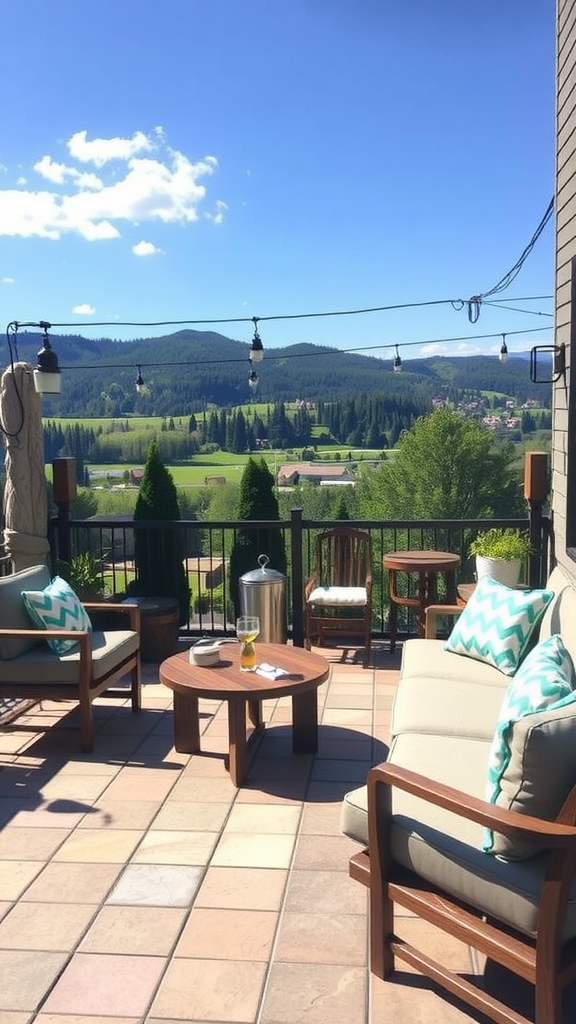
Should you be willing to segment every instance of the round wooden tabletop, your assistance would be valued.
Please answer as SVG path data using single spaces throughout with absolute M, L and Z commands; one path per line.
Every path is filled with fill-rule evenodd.
M 171 656 L 159 665 L 159 677 L 162 684 L 179 693 L 192 693 L 196 696 L 214 699 L 229 699 L 235 697 L 258 701 L 285 696 L 292 696 L 295 690 L 303 691 L 317 687 L 330 676 L 330 663 L 322 656 L 299 647 L 281 644 L 261 643 L 257 641 L 255 646 L 258 663 L 265 663 L 285 670 L 288 674 L 274 681 L 255 672 L 240 672 L 239 664 L 240 643 L 226 643 L 221 646 L 220 662 L 212 667 L 202 667 L 190 662 L 188 650 Z
M 450 552 L 431 550 L 407 550 L 387 553 L 383 557 L 383 564 L 386 569 L 408 572 L 448 572 L 455 571 L 460 565 L 461 560 L 459 555 Z

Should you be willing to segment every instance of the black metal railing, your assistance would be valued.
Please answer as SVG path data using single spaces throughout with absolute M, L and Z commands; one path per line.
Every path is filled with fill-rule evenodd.
M 100 586 L 107 595 L 125 596 L 135 576 L 134 535 L 139 528 L 157 537 L 156 550 L 161 558 L 163 534 L 177 530 L 184 555 L 190 594 L 189 616 L 181 631 L 184 635 L 226 635 L 234 630 L 234 613 L 228 568 L 231 551 L 238 531 L 253 531 L 265 538 L 271 529 L 281 531 L 287 556 L 286 593 L 289 635 L 297 645 L 303 643 L 303 587 L 313 565 L 315 536 L 318 532 L 344 523 L 303 519 L 301 509 L 293 509 L 289 521 L 214 521 L 136 522 L 124 519 L 75 520 L 62 513 L 51 520 L 50 539 L 54 564 L 73 562 L 74 556 L 86 551 L 91 552 L 98 566 Z M 346 526 L 367 530 L 371 534 L 373 551 L 373 638 L 385 638 L 388 634 L 389 599 L 387 574 L 381 564 L 386 552 L 410 549 L 452 551 L 460 556 L 461 564 L 457 574 L 457 584 L 474 581 L 474 560 L 468 555 L 470 542 L 478 531 L 492 527 L 527 530 L 531 536 L 532 552 L 524 569 L 524 580 L 531 586 L 543 585 L 552 562 L 551 520 L 535 505 L 524 519 L 425 520 L 346 520 Z M 408 635 L 416 630 L 416 616 L 412 608 L 400 608 L 399 635 Z M 407 576 L 403 583 L 408 597 L 418 582 Z M 439 597 L 444 597 L 440 581 Z M 262 551 L 267 551 L 263 538 Z

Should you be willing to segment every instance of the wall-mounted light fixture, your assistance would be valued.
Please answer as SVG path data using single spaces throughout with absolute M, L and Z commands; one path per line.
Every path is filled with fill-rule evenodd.
M 566 366 L 566 347 L 564 343 L 557 345 L 547 345 L 535 346 L 531 349 L 530 356 L 530 380 L 534 383 L 555 383 L 563 378 L 565 382 Z M 552 356 L 552 376 L 549 376 L 550 371 L 547 365 L 545 372 L 547 376 L 539 376 L 538 371 L 538 358 L 541 353 L 546 353 Z
M 51 324 L 40 320 L 38 325 L 44 332 L 43 345 L 37 355 L 37 365 L 33 373 L 35 390 L 39 394 L 59 394 L 61 390 L 61 373 L 59 368 L 57 355 L 52 348 L 48 334 Z

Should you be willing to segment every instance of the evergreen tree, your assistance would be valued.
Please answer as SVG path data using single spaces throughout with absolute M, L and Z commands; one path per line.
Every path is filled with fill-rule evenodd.
M 336 504 L 334 510 L 334 519 L 339 520 L 349 520 L 350 518 L 348 510 L 346 498 L 344 494 L 340 493 L 337 498 Z
M 466 420 L 455 412 L 442 407 L 426 417 L 419 418 L 412 429 L 401 434 L 396 457 L 383 463 L 382 468 L 361 474 L 358 489 L 363 515 L 369 518 L 414 519 L 448 519 L 521 516 L 525 510 L 515 450 L 511 443 L 502 443 L 476 421 Z
M 253 529 L 238 529 L 230 557 L 230 590 L 234 605 L 236 615 L 240 614 L 240 602 L 239 579 L 245 573 L 258 567 L 258 555 L 264 554 L 268 555 L 270 567 L 282 573 L 286 573 L 286 555 L 283 536 L 280 530 L 269 527 Z M 238 518 L 247 521 L 262 521 L 279 520 L 278 500 L 274 492 L 274 478 L 264 458 L 256 458 L 249 457 L 241 479 L 238 512 Z
M 136 578 L 133 591 L 141 596 L 174 598 L 178 601 L 180 609 L 180 625 L 184 624 L 188 619 L 190 597 L 186 573 L 183 562 L 184 553 L 181 534 L 173 528 L 157 530 L 135 529 L 135 556 Z M 171 522 L 180 519 L 176 487 L 171 474 L 161 460 L 156 439 L 149 448 L 134 514 L 134 521 L 156 521 L 165 520 Z

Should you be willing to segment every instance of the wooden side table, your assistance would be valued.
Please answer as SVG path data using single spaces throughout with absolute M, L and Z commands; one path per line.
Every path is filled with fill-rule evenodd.
M 407 550 L 384 554 L 383 565 L 389 574 L 390 615 L 390 645 L 392 652 L 395 648 L 397 632 L 397 618 L 399 606 L 418 608 L 419 614 L 418 620 L 419 636 L 425 636 L 425 614 L 427 606 L 437 602 L 437 578 L 439 574 L 444 574 L 446 581 L 446 590 L 448 603 L 456 603 L 456 572 L 461 562 L 460 556 L 454 553 L 431 550 Z M 413 597 L 399 595 L 397 587 L 397 572 L 418 573 L 418 595 Z

